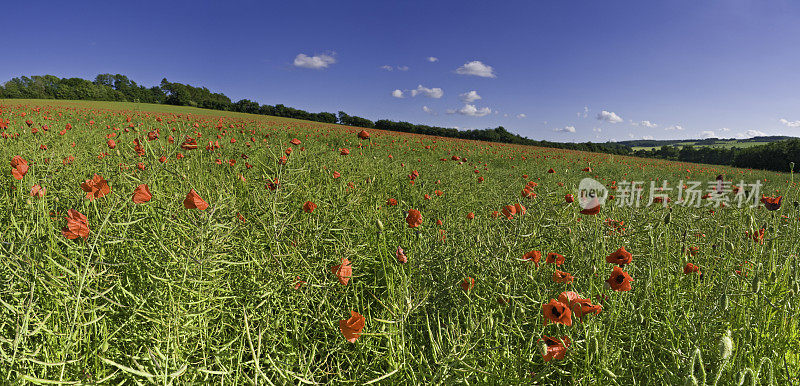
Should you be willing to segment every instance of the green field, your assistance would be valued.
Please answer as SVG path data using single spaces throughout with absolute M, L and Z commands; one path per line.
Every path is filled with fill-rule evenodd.
M 272 117 L 169 106 L 132 103 L 0 100 L 0 157 L 3 161 L 0 227 L 0 383 L 317 384 L 682 384 L 693 377 L 708 384 L 738 384 L 743 376 L 777 384 L 797 383 L 800 371 L 800 336 L 797 297 L 800 287 L 798 187 L 790 174 L 368 130 L 370 139 L 359 139 L 360 128 Z M 623 181 L 655 181 L 677 187 L 683 181 L 714 181 L 718 174 L 734 184 L 760 182 L 763 195 L 784 197 L 780 208 L 717 206 L 705 198 L 700 208 L 676 204 L 677 192 L 672 190 L 668 209 L 660 205 L 625 206 Z M 585 176 L 617 188 L 597 215 L 580 214 L 579 202 L 567 203 Z M 555 302 L 564 291 L 573 291 L 602 310 L 579 318 L 580 305 Z M 608 284 L 616 267 L 632 276 L 631 291 L 616 291 Z M 209 205 L 205 210 L 187 209 L 184 202 L 192 189 Z M 616 265 L 606 259 L 621 246 L 632 254 L 632 262 Z M 546 304 L 563 304 L 558 321 L 572 323 L 546 323 Z M 153 198 L 137 205 L 131 197 L 145 183 Z M 111 192 L 85 184 L 96 174 L 107 180 Z M 72 209 L 86 216 L 87 238 L 79 220 L 66 220 Z M 564 256 L 564 264 L 546 263 L 549 252 Z M 538 264 L 524 258 L 531 251 L 542 252 Z M 21 169 L 15 155 L 27 161 L 27 172 L 18 180 Z M 411 208 L 421 213 L 420 226 L 408 217 Z M 41 197 L 30 195 L 35 184 L 47 190 Z M 351 316 L 353 311 L 364 317 L 362 330 Z M 509 212 L 515 203 L 526 207 L 525 214 Z M 402 247 L 408 262 L 399 262 L 397 248 Z M 345 258 L 351 264 L 352 274 L 341 268 Z M 684 273 L 691 262 L 700 272 Z M 307 201 L 317 205 L 309 214 Z

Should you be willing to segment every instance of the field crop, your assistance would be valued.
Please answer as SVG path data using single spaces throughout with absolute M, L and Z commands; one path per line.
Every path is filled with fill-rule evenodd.
M 394 133 L 270 117 L 150 105 L 5 100 L 0 105 L 0 180 L 0 377 L 3 383 L 193 383 L 576 384 L 683 384 L 687 379 L 702 384 L 797 383 L 800 365 L 797 295 L 800 290 L 798 187 L 790 174 Z M 717 176 L 734 184 L 760 182 L 765 204 L 719 206 L 705 198 L 699 207 L 678 204 L 675 190 L 664 204 L 634 207 L 620 203 L 622 181 L 645 181 L 644 204 L 650 182 L 717 181 Z M 578 202 L 578 184 L 590 176 L 615 194 L 594 214 L 582 214 Z

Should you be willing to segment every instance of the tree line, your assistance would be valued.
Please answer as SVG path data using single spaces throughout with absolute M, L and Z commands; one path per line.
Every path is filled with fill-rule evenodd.
M 681 147 L 668 145 L 648 150 L 636 150 L 630 154 L 638 157 L 657 158 L 687 162 L 734 166 L 744 168 L 760 169 L 787 172 L 790 168 L 789 163 L 796 163 L 800 166 L 800 139 L 793 138 L 747 147 L 716 148 L 712 147 L 696 147 L 688 144 Z
M 746 148 L 721 148 L 665 145 L 655 149 L 634 151 L 628 144 L 614 142 L 596 143 L 591 142 L 569 143 L 534 140 L 507 131 L 503 126 L 476 130 L 463 130 L 386 120 L 373 121 L 340 111 L 336 114 L 329 112 L 314 113 L 278 104 L 268 105 L 245 99 L 234 102 L 224 94 L 212 92 L 205 87 L 197 87 L 186 84 L 170 82 L 164 77 L 158 86 L 145 87 L 120 74 L 98 74 L 93 81 L 78 78 L 60 78 L 52 75 L 16 77 L 0 86 L 0 98 L 17 99 L 53 99 L 136 102 L 196 107 L 210 109 L 299 119 L 326 123 L 393 131 L 464 139 L 506 143 L 634 156 L 675 160 L 691 162 L 785 171 L 789 162 L 800 162 L 800 140 L 784 140 Z

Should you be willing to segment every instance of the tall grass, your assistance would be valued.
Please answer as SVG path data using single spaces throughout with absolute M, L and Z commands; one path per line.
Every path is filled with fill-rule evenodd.
M 3 166 L 0 222 L 0 378 L 5 382 L 78 384 L 93 383 L 287 383 L 670 384 L 797 383 L 800 347 L 796 301 L 800 286 L 798 188 L 786 174 L 547 149 L 454 140 L 374 131 L 370 140 L 358 140 L 355 128 L 241 114 L 228 115 L 177 108 L 148 113 L 152 107 L 83 102 L 72 105 L 6 100 L 0 108 L 11 122 L 5 132 L 21 136 L 0 140 L 0 161 L 21 154 L 32 166 L 22 181 L 12 179 L 8 165 Z M 784 205 L 776 213 L 757 208 L 624 207 L 610 203 L 596 216 L 580 216 L 577 205 L 564 203 L 564 194 L 575 193 L 579 180 L 590 175 L 600 181 L 713 180 L 718 173 L 735 182 L 761 180 L 767 195 L 784 195 Z M 570 326 L 543 324 L 542 305 L 569 289 L 602 304 L 602 311 Z M 625 269 L 634 279 L 632 292 L 615 292 L 603 287 L 612 267 L 604 258 L 621 246 L 634 254 L 633 263 Z M 521 259 L 530 250 L 561 253 L 567 261 L 560 269 L 576 276 L 573 285 L 552 282 L 553 265 L 534 265 Z M 87 215 L 91 232 L 89 239 L 68 240 L 60 234 L 69 208 Z M 573 342 L 564 360 L 543 361 L 539 339 L 543 336 L 568 336 Z M 364 332 L 353 345 L 342 337 L 338 322 L 349 317 L 354 310 L 366 317 Z M 91 202 L 78 185 L 96 173 L 108 179 L 113 193 Z M 342 286 L 330 270 L 342 257 L 351 260 L 354 274 L 348 285 Z M 211 205 L 206 211 L 185 210 L 181 203 L 191 188 Z M 529 212 L 510 221 L 490 213 L 520 201 Z M 154 199 L 138 206 L 130 200 L 135 186 L 148 183 Z M 403 211 L 414 208 L 422 212 L 423 226 L 409 229 Z M 178 145 L 197 129 L 201 148 L 184 152 Z M 538 182 L 534 200 L 519 197 L 527 180 Z M 718 346 L 729 330 L 733 351 L 724 359 Z M 625 221 L 625 232 L 614 232 L 603 222 L 608 218 Z M 687 261 L 700 266 L 703 276 L 682 274 Z M 48 190 L 43 198 L 29 197 L 30 187 L 37 183 Z M 766 226 L 763 245 L 744 235 Z M 140 157 L 133 150 L 132 139 L 140 137 L 147 153 Z M 475 278 L 475 288 L 465 293 L 459 284 L 467 276 Z M 398 245 L 406 251 L 408 264 L 398 264 L 394 254 Z M 285 166 L 276 162 L 288 146 L 294 148 Z M 106 147 L 108 133 L 118 133 L 116 150 Z M 25 121 L 50 129 L 32 135 Z M 210 139 L 223 146 L 213 152 L 202 149 Z M 302 212 L 305 200 L 319 205 L 313 213 Z M 159 139 L 147 142 L 146 133 L 160 128 Z M 275 178 L 281 183 L 276 191 L 264 187 Z M 420 174 L 412 186 L 407 175 L 415 169 Z M 397 198 L 399 206 L 386 206 L 387 198 Z M 463 163 L 450 160 L 452 154 L 468 159 Z M 696 256 L 687 255 L 688 247 L 699 247 Z M 339 148 L 350 148 L 350 156 L 339 155 Z M 76 158 L 70 165 L 61 164 L 70 154 Z M 67 122 L 75 127 L 59 136 Z M 592 173 L 580 171 L 591 163 Z

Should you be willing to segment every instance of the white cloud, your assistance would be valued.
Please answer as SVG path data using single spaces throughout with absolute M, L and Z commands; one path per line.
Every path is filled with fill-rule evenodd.
M 433 115 L 438 115 L 434 110 L 426 106 L 422 106 L 422 110 L 427 113 Z
M 331 55 L 325 54 L 314 56 L 308 56 L 301 53 L 296 56 L 293 62 L 294 66 L 298 67 L 314 69 L 323 69 L 328 67 L 332 64 L 336 63 L 336 60 L 333 56 L 333 52 Z
M 601 110 L 603 111 L 597 114 L 597 119 L 606 121 L 610 123 L 616 123 L 623 122 L 623 119 L 619 116 L 613 112 L 605 111 L 607 110 Z
M 393 67 L 389 65 L 383 65 L 385 66 L 381 66 L 380 68 L 387 71 L 392 71 L 393 69 Z
M 465 104 L 462 108 L 456 110 L 452 109 L 447 110 L 447 114 L 452 114 L 456 113 L 468 116 L 481 117 L 489 114 L 493 111 L 489 107 L 477 108 L 473 105 L 469 104 Z
M 786 119 L 782 118 L 781 120 L 780 118 L 780 122 L 788 127 L 792 127 L 792 128 L 796 127 L 800 127 L 800 120 L 796 121 L 789 121 Z
M 718 129 L 722 132 L 727 132 L 731 130 L 728 128 L 720 128 L 722 129 Z
M 409 69 L 409 67 L 407 66 L 397 66 L 397 69 L 401 71 L 408 71 Z
M 716 137 L 716 134 L 713 132 L 715 131 L 707 130 L 706 131 L 702 131 L 700 134 L 701 138 L 712 138 Z
M 586 118 L 588 115 L 589 110 L 588 106 L 584 106 L 584 108 L 582 112 L 580 112 L 576 113 L 577 116 L 581 118 Z
M 667 128 L 666 126 L 664 130 L 669 131 L 674 130 L 681 131 L 685 129 L 682 126 L 678 125 L 673 125 L 668 127 Z
M 527 117 L 527 115 L 523 113 L 521 113 L 517 115 L 516 118 L 521 119 L 523 119 Z
M 767 136 L 767 134 L 761 131 L 750 129 L 752 130 L 748 130 L 744 133 L 749 137 L 762 136 Z
M 472 75 L 481 77 L 496 78 L 496 76 L 492 67 L 483 63 L 479 61 L 473 61 L 464 64 L 456 70 L 456 74 L 467 75 Z
M 597 132 L 602 132 L 602 129 L 597 127 L 596 127 L 592 129 L 592 131 Z
M 644 121 L 637 122 L 633 122 L 633 125 L 637 126 L 641 126 L 649 128 L 654 128 L 658 126 L 658 125 L 648 120 L 642 120 Z
M 460 94 L 459 96 L 462 101 L 466 103 L 470 103 L 483 98 L 474 90 L 473 90 L 466 93 Z
M 558 132 L 575 133 L 576 131 L 575 127 L 573 126 L 566 126 L 563 128 L 557 128 L 553 129 L 553 131 Z
M 396 89 L 392 92 L 392 96 L 396 98 L 404 98 L 404 94 L 403 91 L 399 90 L 400 89 Z
M 428 61 L 432 63 L 434 62 L 438 62 L 440 60 L 436 57 L 431 56 L 427 58 Z
M 645 135 L 647 136 L 642 136 L 642 139 L 645 140 L 653 140 L 654 138 L 653 136 L 649 136 Z
M 421 85 L 418 85 L 417 89 L 411 90 L 410 91 L 412 97 L 419 95 L 423 95 L 428 97 L 437 99 L 443 97 L 443 89 L 439 88 L 427 88 Z

